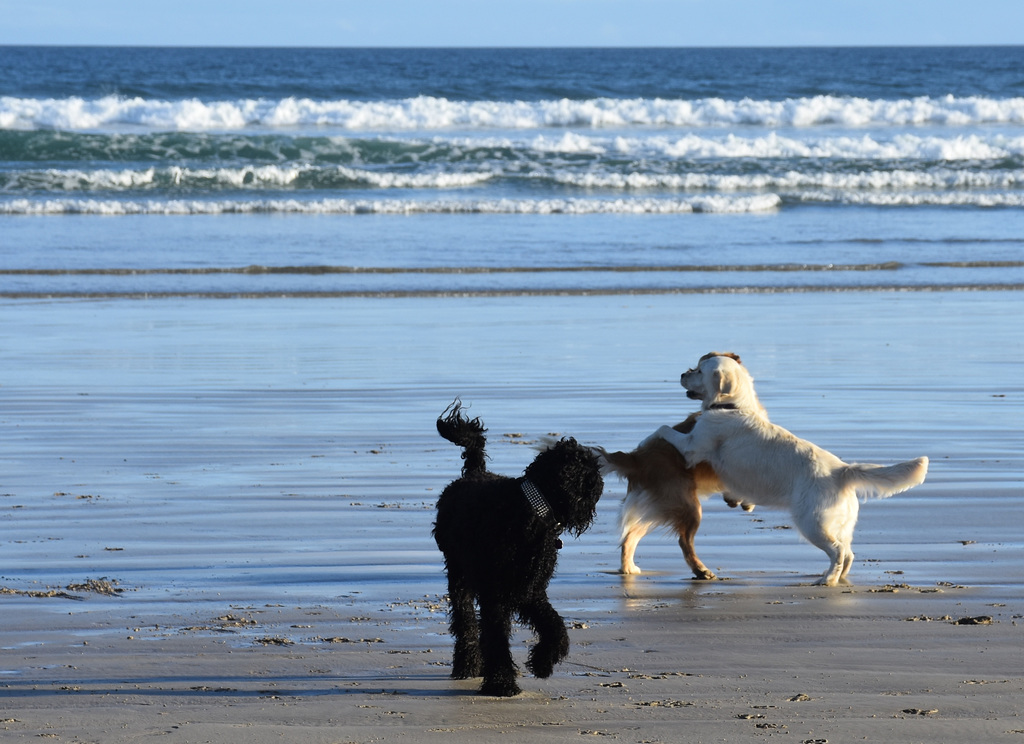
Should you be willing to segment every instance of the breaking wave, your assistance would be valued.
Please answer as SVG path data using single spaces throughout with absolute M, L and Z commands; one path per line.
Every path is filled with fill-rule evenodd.
M 17 199 L 0 203 L 0 214 L 19 215 L 91 214 L 98 215 L 197 215 L 274 213 L 281 214 L 537 214 L 672 214 L 699 213 L 747 213 L 771 211 L 779 207 L 782 201 L 776 194 L 738 197 L 706 196 L 682 199 L 578 199 L 380 200 L 321 199 L 317 200 L 282 199 L 240 200 L 137 200 L 53 199 L 39 200 Z
M 91 131 L 113 128 L 183 131 L 240 130 L 255 127 L 277 129 L 328 127 L 354 131 L 408 131 L 450 129 L 528 129 L 568 127 L 614 128 L 623 126 L 680 127 L 757 126 L 777 127 L 913 125 L 970 126 L 984 124 L 1024 124 L 1024 97 L 1001 99 L 977 96 L 920 97 L 895 100 L 820 95 L 782 100 L 729 100 L 714 98 L 689 100 L 661 98 L 513 101 L 459 101 L 427 96 L 390 101 L 316 100 L 304 98 L 220 100 L 155 100 L 139 97 L 108 96 L 90 99 L 75 97 L 47 99 L 0 96 L 0 129 L 47 129 Z

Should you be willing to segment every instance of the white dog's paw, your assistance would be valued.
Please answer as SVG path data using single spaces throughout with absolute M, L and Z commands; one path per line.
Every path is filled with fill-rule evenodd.
M 678 432 L 670 426 L 666 425 L 662 425 L 657 430 L 642 441 L 638 447 L 642 447 L 654 441 L 661 440 L 667 440 L 671 442 L 673 437 L 678 435 Z
M 750 512 L 754 510 L 755 504 L 738 499 L 733 498 L 727 494 L 723 494 L 723 498 L 726 504 L 731 508 L 741 507 L 744 512 Z
M 838 576 L 828 575 L 821 577 L 812 584 L 815 586 L 825 586 L 834 587 L 842 583 L 850 583 L 848 582 L 841 582 Z
M 664 438 L 668 438 L 678 434 L 674 428 L 667 425 L 663 425 L 659 427 L 656 433 L 658 437 Z
M 665 439 L 665 438 L 661 433 L 662 429 L 669 428 L 664 426 L 648 436 L 637 445 L 638 449 L 646 446 L 653 442 Z

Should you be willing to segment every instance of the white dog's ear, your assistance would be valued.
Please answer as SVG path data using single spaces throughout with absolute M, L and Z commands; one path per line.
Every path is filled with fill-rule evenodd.
M 735 385 L 734 375 L 731 372 L 717 369 L 713 372 L 712 377 L 714 384 L 714 388 L 717 392 L 716 397 L 720 398 L 733 396 Z

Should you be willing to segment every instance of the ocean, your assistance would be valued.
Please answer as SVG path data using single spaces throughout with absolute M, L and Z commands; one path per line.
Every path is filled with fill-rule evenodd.
M 933 468 L 924 486 L 862 509 L 854 581 L 877 585 L 904 571 L 907 584 L 1012 585 L 1021 552 L 1024 268 L 1024 48 L 631 50 L 179 49 L 0 48 L 0 585 L 5 614 L 20 610 L 31 628 L 44 610 L 77 633 L 95 632 L 88 611 L 108 613 L 111 634 L 137 622 L 128 617 L 178 613 L 185 628 L 236 605 L 323 603 L 354 609 L 445 593 L 441 560 L 430 536 L 435 496 L 460 470 L 459 452 L 436 436 L 434 419 L 457 396 L 490 427 L 489 452 L 495 472 L 519 474 L 544 434 L 571 435 L 586 443 L 624 450 L 692 411 L 678 376 L 708 350 L 735 350 L 751 370 L 774 421 L 851 461 L 889 463 L 927 454 Z M 712 497 L 696 543 L 703 560 L 726 578 L 709 593 L 746 585 L 786 587 L 821 573 L 823 555 L 785 531 L 787 514 L 762 510 L 740 515 Z M 624 485 L 609 478 L 593 531 L 566 544 L 555 589 L 566 608 L 620 606 L 616 516 Z M 671 602 L 690 581 L 674 538 L 659 532 L 640 544 L 644 591 Z M 125 588 L 116 603 L 34 596 L 101 578 Z
M 519 295 L 906 289 L 1024 289 L 1024 47 L 783 49 L 259 49 L 1 47 L 0 52 L 0 297 Z

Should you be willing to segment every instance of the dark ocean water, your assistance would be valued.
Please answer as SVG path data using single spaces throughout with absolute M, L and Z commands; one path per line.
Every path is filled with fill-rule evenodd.
M 718 49 L 176 49 L 4 47 L 0 53 L 0 292 L 9 295 L 41 293 L 308 293 L 604 291 L 1024 285 L 1024 48 Z

